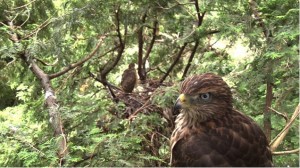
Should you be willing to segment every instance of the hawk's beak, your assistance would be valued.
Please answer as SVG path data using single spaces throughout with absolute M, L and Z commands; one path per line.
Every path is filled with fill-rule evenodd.
M 180 95 L 177 99 L 173 108 L 173 113 L 174 115 L 178 115 L 180 111 L 181 107 L 182 109 L 182 104 L 186 102 L 186 98 L 184 94 L 180 94 Z

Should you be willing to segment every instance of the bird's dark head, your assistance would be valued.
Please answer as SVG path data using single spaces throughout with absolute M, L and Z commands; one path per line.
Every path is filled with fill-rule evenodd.
M 226 83 L 220 76 L 210 73 L 204 73 L 206 74 L 196 75 L 192 76 L 183 81 L 180 92 L 181 93 L 176 102 L 174 107 L 174 111 L 180 111 L 184 113 L 190 113 L 186 115 L 194 117 L 201 116 L 205 118 L 212 117 L 216 117 L 223 114 L 227 111 L 231 111 L 232 107 L 232 95 L 229 87 Z
M 135 64 L 134 63 L 130 63 L 128 67 L 130 69 L 134 69 L 135 68 Z

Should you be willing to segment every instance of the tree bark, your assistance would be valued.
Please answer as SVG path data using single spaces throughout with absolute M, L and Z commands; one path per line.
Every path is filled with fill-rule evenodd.
M 41 69 L 39 67 L 31 57 L 29 57 L 25 52 L 20 54 L 20 56 L 26 63 L 30 68 L 31 70 L 35 75 L 41 82 L 42 87 L 44 91 L 45 97 L 45 103 L 47 107 L 49 115 L 49 121 L 54 131 L 54 136 L 59 139 L 57 141 L 58 150 L 57 148 L 57 153 L 59 160 L 59 165 L 61 166 L 64 164 L 65 158 L 68 152 L 67 147 L 67 139 L 65 134 L 63 125 L 60 114 L 59 108 L 59 104 L 58 104 L 56 99 L 54 90 L 52 88 L 50 80 L 49 75 L 47 74 Z

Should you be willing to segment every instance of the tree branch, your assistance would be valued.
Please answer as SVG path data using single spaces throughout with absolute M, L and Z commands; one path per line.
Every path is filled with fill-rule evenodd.
M 44 28 L 51 23 L 50 20 L 52 18 L 49 18 L 45 21 L 34 30 L 32 31 L 28 34 L 23 37 L 22 38 L 22 39 L 26 39 L 34 35 L 35 34 L 37 34 L 37 32 Z
M 193 48 L 187 64 L 184 70 L 183 74 L 181 78 L 183 80 L 186 76 L 189 69 L 191 65 L 191 64 L 196 52 L 199 45 L 199 41 L 198 39 L 195 43 L 194 47 Z
M 71 64 L 66 67 L 61 71 L 53 74 L 50 74 L 49 77 L 51 79 L 58 77 L 66 73 L 72 69 L 74 69 L 76 67 L 80 66 L 93 57 L 96 53 L 100 47 L 104 38 L 107 36 L 105 35 L 101 36 L 100 37 L 97 44 L 96 45 L 95 49 L 83 59 L 80 61 L 76 63 Z
M 300 105 L 299 103 L 295 110 L 292 116 L 289 121 L 279 134 L 270 142 L 270 145 L 271 151 L 275 151 L 280 144 L 283 140 L 287 134 L 289 130 L 292 125 L 292 124 L 296 119 L 299 115 L 300 111 L 299 109 Z
M 282 155 L 289 154 L 298 153 L 299 155 L 300 148 L 296 149 L 287 151 L 282 151 L 272 152 L 272 155 Z
M 268 107 L 268 108 L 280 116 L 284 118 L 287 123 L 288 119 L 287 115 L 277 111 L 274 109 L 270 107 Z
M 165 75 L 160 79 L 159 83 L 162 84 L 165 79 L 166 79 L 169 74 L 173 69 L 174 67 L 178 62 L 181 57 L 184 50 L 187 45 L 187 43 L 184 43 L 182 47 L 181 46 L 180 50 L 177 55 L 174 61 L 170 67 L 167 71 Z
M 156 21 L 158 20 L 154 21 L 153 25 L 153 29 L 152 38 L 146 53 L 144 58 L 143 61 L 143 67 L 145 67 L 145 64 L 150 55 L 151 52 L 156 38 L 156 33 L 158 29 L 158 21 Z
M 57 139 L 58 137 L 58 155 L 60 163 L 60 165 L 64 163 L 65 156 L 66 156 L 68 152 L 67 149 L 67 141 L 66 136 L 63 130 L 63 124 L 60 115 L 59 109 L 59 105 L 56 100 L 55 93 L 52 88 L 50 79 L 48 75 L 41 69 L 40 68 L 33 59 L 24 52 L 20 54 L 20 56 L 23 60 L 23 61 L 27 63 L 31 70 L 35 75 L 41 82 L 41 84 L 45 93 L 45 98 L 46 106 L 47 106 L 50 118 L 49 120 L 51 125 L 54 130 L 54 134 Z
M 117 27 L 116 29 L 118 36 L 119 41 L 118 52 L 116 59 L 111 63 L 113 64 L 108 64 L 111 62 L 109 62 L 104 66 L 103 70 L 101 70 L 100 74 L 100 78 L 102 82 L 101 82 L 105 87 L 108 83 L 106 77 L 109 72 L 117 65 L 121 58 L 124 50 L 125 48 L 125 44 L 122 39 L 122 36 L 120 30 L 120 18 L 119 14 L 120 8 L 119 6 L 115 14 L 116 19 L 116 23 Z
M 18 7 L 12 8 L 12 10 L 18 10 L 16 9 L 24 8 L 30 5 L 31 4 L 37 0 L 33 0 L 29 2 L 28 3 Z
M 48 74 L 45 73 L 37 64 L 29 54 L 25 50 L 19 53 L 19 57 L 25 62 L 30 69 L 40 81 L 42 87 L 44 91 L 45 97 L 45 103 L 47 107 L 50 118 L 49 121 L 54 131 L 54 135 L 57 139 L 57 153 L 59 161 L 61 167 L 65 160 L 65 156 L 66 156 L 68 152 L 67 147 L 67 139 L 63 129 L 63 125 L 60 114 L 59 108 L 59 104 L 58 104 L 56 99 L 54 90 L 52 88 L 50 79 Z M 14 33 L 13 32 L 11 39 L 14 43 L 18 43 L 21 39 Z M 9 22 L 9 26 L 13 29 L 14 26 L 12 22 Z
M 197 24 L 198 27 L 202 25 L 203 19 L 206 12 L 205 10 L 202 14 L 201 16 L 199 6 L 198 1 L 198 0 L 195 0 L 195 3 L 194 4 L 196 9 L 198 21 Z

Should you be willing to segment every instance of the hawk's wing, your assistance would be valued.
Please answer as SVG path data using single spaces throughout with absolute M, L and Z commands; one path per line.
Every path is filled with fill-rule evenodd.
M 197 129 L 189 129 L 190 132 L 184 134 L 186 135 L 177 141 L 172 149 L 172 166 L 240 166 L 272 166 L 270 151 L 266 147 L 268 146 L 266 138 L 264 134 L 258 126 L 249 118 L 235 111 L 230 116 L 217 120 L 213 120 L 203 123 L 202 127 Z

